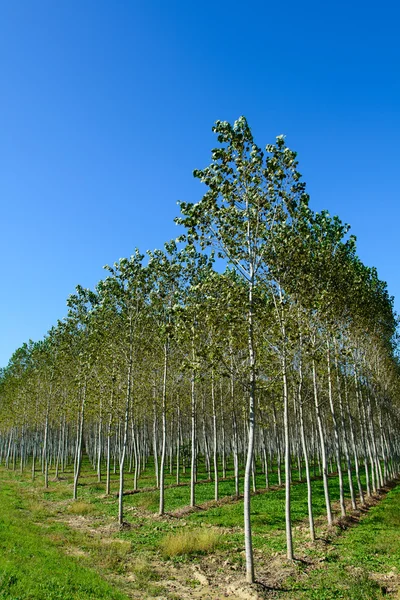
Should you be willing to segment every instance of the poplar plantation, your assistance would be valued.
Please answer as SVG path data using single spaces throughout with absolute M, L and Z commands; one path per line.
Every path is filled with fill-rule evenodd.
M 105 267 L 107 274 L 92 291 L 79 286 L 67 300 L 68 314 L 51 329 L 42 341 L 24 343 L 0 372 L 0 463 L 10 469 L 31 470 L 32 478 L 43 477 L 45 487 L 49 486 L 49 470 L 54 468 L 55 480 L 70 466 L 75 474 L 70 496 L 77 500 L 83 457 L 89 461 L 109 496 L 111 472 L 119 475 L 118 522 L 125 524 L 124 499 L 127 489 L 137 491 L 142 471 L 150 464 L 154 470 L 154 485 L 160 490 L 159 515 L 165 514 L 165 473 L 174 474 L 178 485 L 183 472 L 190 471 L 190 506 L 195 506 L 200 461 L 214 484 L 215 501 L 221 497 L 219 483 L 226 478 L 227 464 L 233 464 L 236 497 L 243 475 L 246 579 L 251 584 L 255 579 L 251 521 L 251 492 L 256 490 L 256 469 L 263 470 L 267 489 L 272 468 L 277 470 L 279 484 L 284 484 L 287 559 L 294 559 L 291 508 L 294 466 L 307 480 L 310 540 L 315 540 L 311 478 L 322 476 L 327 523 L 333 520 L 328 473 L 338 473 L 341 517 L 346 515 L 345 489 L 349 489 L 353 509 L 399 474 L 400 454 L 399 366 L 394 302 L 374 268 L 365 267 L 356 254 L 356 242 L 347 225 L 326 211 L 313 213 L 298 167 L 296 153 L 288 148 L 282 135 L 264 149 L 257 146 L 245 117 L 241 117 L 233 124 L 217 121 L 213 129 L 218 139 L 208 166 L 193 173 L 205 186 L 204 196 L 195 204 L 180 203 L 181 215 L 175 221 L 185 229 L 179 239 L 165 243 L 164 249 L 142 254 L 137 248 L 132 256 Z

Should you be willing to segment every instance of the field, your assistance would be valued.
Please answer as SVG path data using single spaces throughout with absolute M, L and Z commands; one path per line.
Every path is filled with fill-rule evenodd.
M 68 470 L 56 481 L 50 477 L 49 489 L 44 488 L 40 472 L 32 484 L 30 472 L 0 470 L 0 599 L 27 600 L 161 598 L 176 600 L 195 598 L 205 599 L 308 598 L 317 600 L 400 598 L 400 486 L 390 486 L 371 499 L 368 509 L 350 514 L 344 521 L 337 520 L 332 528 L 327 528 L 324 513 L 322 482 L 318 476 L 313 479 L 314 507 L 318 539 L 313 545 L 309 540 L 307 525 L 307 486 L 294 471 L 292 509 L 294 529 L 295 562 L 285 560 L 284 489 L 278 486 L 276 472 L 270 475 L 271 490 L 265 491 L 265 476 L 257 475 L 257 491 L 252 499 L 252 515 L 257 585 L 247 587 L 244 581 L 243 501 L 234 497 L 234 481 L 230 471 L 226 480 L 220 483 L 220 503 L 213 502 L 214 483 L 206 482 L 197 484 L 197 507 L 193 510 L 188 509 L 189 497 L 188 474 L 182 476 L 182 486 L 173 486 L 175 477 L 167 474 L 165 499 L 167 514 L 164 518 L 157 517 L 158 491 L 149 489 L 155 484 L 151 464 L 139 480 L 142 491 L 124 496 L 126 524 L 121 530 L 117 525 L 117 475 L 113 475 L 113 494 L 108 497 L 104 494 L 105 484 L 98 481 L 88 465 L 84 464 L 77 501 L 72 501 L 72 473 Z M 333 473 L 330 477 L 330 488 L 336 516 L 338 495 L 337 477 Z M 126 490 L 132 482 L 132 476 L 127 473 Z M 206 481 L 206 474 L 200 471 L 198 480 Z

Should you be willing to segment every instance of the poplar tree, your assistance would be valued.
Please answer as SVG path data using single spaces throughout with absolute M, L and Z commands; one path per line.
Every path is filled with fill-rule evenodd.
M 256 306 L 255 299 L 256 286 L 268 276 L 272 242 L 275 230 L 291 218 L 297 207 L 298 200 L 306 201 L 304 186 L 296 169 L 296 155 L 286 147 L 283 136 L 278 137 L 275 145 L 268 145 L 266 154 L 255 143 L 249 126 L 245 118 L 241 117 L 232 125 L 227 122 L 217 121 L 213 129 L 217 136 L 220 146 L 212 150 L 212 163 L 204 169 L 194 171 L 194 176 L 207 186 L 208 190 L 198 204 L 180 203 L 183 216 L 176 221 L 187 228 L 189 239 L 200 243 L 200 247 L 215 246 L 220 257 L 228 261 L 246 282 L 247 290 L 246 312 L 247 317 L 248 369 L 248 438 L 244 488 L 244 518 L 246 565 L 246 577 L 248 582 L 254 582 L 254 569 L 250 513 L 250 480 L 253 461 L 255 434 L 257 353 L 254 328 Z

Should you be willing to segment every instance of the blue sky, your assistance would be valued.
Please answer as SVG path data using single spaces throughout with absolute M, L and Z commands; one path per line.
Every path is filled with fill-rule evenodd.
M 400 299 L 398 260 L 400 129 L 400 47 L 398 37 L 399 8 L 395 2 L 251 2 L 153 2 L 86 0 L 20 0 L 0 3 L 0 176 L 2 284 L 0 298 L 0 366 L 5 365 L 14 350 L 29 338 L 39 340 L 66 311 L 65 300 L 78 283 L 91 288 L 103 275 L 102 266 L 132 253 L 134 248 L 154 249 L 178 234 L 172 219 L 178 214 L 177 200 L 197 201 L 204 191 L 191 172 L 208 164 L 215 140 L 210 128 L 216 119 L 232 121 L 245 114 L 260 146 L 274 141 L 276 135 L 285 134 L 289 146 L 298 152 L 299 167 L 307 183 L 313 210 L 327 209 L 352 225 L 361 259 L 367 264 L 376 266 L 380 277 L 388 282 L 389 292 Z

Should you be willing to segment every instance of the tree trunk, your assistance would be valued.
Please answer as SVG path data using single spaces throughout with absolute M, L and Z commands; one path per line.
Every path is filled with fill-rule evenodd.
M 195 506 L 195 493 L 196 471 L 196 447 L 197 443 L 196 434 L 196 407 L 195 384 L 195 369 L 193 365 L 191 377 L 191 468 L 190 491 L 190 506 L 193 507 Z M 195 359 L 194 340 L 193 338 L 192 345 L 192 359 L 194 365 Z
M 166 342 L 164 346 L 164 362 L 162 396 L 162 445 L 160 465 L 160 470 L 159 483 L 160 491 L 159 514 L 162 515 L 164 514 L 164 470 L 166 451 L 166 403 L 167 381 L 168 357 L 168 342 Z
M 254 583 L 254 564 L 252 538 L 251 523 L 251 505 L 250 484 L 251 472 L 254 450 L 255 422 L 256 382 L 255 355 L 253 326 L 253 297 L 254 275 L 252 271 L 251 273 L 249 288 L 248 307 L 248 346 L 249 368 L 249 385 L 248 444 L 244 478 L 244 525 L 245 545 L 246 567 L 246 579 L 248 583 Z
M 214 498 L 217 502 L 219 497 L 218 494 L 219 491 L 218 486 L 218 463 L 217 440 L 217 418 L 215 396 L 214 377 L 214 373 L 212 370 L 211 379 L 211 388 L 212 406 L 213 428 L 213 452 L 214 474 Z
M 127 387 L 124 419 L 123 440 L 120 458 L 119 486 L 118 519 L 119 525 L 123 526 L 123 500 L 124 478 L 124 467 L 126 454 L 128 433 L 129 417 L 131 397 L 133 362 L 133 352 L 132 329 L 132 323 L 131 321 L 132 317 L 130 317 L 130 342 L 128 362 Z
M 327 359 L 328 381 L 328 391 L 329 401 L 333 425 L 335 442 L 336 460 L 339 479 L 339 489 L 340 499 L 341 515 L 343 518 L 346 514 L 344 495 L 344 490 L 342 469 L 341 465 L 340 442 L 337 422 L 333 400 L 332 383 L 331 366 L 330 343 L 329 339 L 327 339 Z
M 310 534 L 311 540 L 315 542 L 315 531 L 312 507 L 312 490 L 310 473 L 308 452 L 307 448 L 304 425 L 303 410 L 302 387 L 303 383 L 302 360 L 300 355 L 299 366 L 299 374 L 298 397 L 298 403 L 301 441 L 305 465 L 308 497 L 308 510 Z M 300 347 L 302 343 L 301 336 L 300 338 Z
M 328 480 L 327 459 L 325 439 L 321 416 L 318 393 L 317 382 L 317 377 L 315 360 L 314 356 L 312 360 L 313 381 L 313 385 L 315 409 L 317 424 L 320 440 L 322 464 L 322 472 L 324 491 L 328 525 L 331 525 L 333 520 L 332 517 Z
M 77 435 L 76 452 L 74 464 L 75 470 L 74 474 L 73 495 L 73 499 L 76 500 L 77 498 L 77 489 L 81 466 L 82 456 L 82 443 L 83 437 L 84 419 L 85 413 L 86 391 L 86 382 L 85 380 L 82 390 L 82 395 L 80 412 L 78 418 L 78 428 Z

